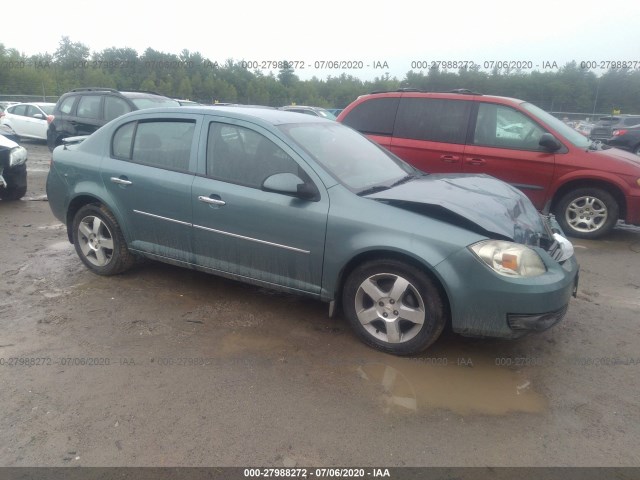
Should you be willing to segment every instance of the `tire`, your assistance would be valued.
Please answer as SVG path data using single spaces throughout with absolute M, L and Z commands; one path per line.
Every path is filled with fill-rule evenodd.
M 25 195 L 27 190 L 27 185 L 19 187 L 7 187 L 3 189 L 0 189 L 0 199 L 7 201 L 13 201 L 21 199 Z
M 441 294 L 433 281 L 425 274 L 415 267 L 393 259 L 385 259 L 367 262 L 359 266 L 350 274 L 345 283 L 342 296 L 343 311 L 355 333 L 365 344 L 382 351 L 402 356 L 418 354 L 428 348 L 440 335 L 446 323 L 445 311 Z
M 600 188 L 585 187 L 576 189 L 566 194 L 560 199 L 554 212 L 561 227 L 567 235 L 578 238 L 589 239 L 596 239 L 610 232 L 616 224 L 619 216 L 619 206 L 615 198 L 608 192 Z
M 638 145 L 633 149 L 633 153 L 636 155 L 640 156 L 640 144 Z
M 96 204 L 88 204 L 79 209 L 73 218 L 72 232 L 73 240 L 77 254 L 86 266 L 94 273 L 106 276 L 119 274 L 131 268 L 135 262 L 135 256 L 130 253 L 120 227 L 112 214 L 106 207 Z

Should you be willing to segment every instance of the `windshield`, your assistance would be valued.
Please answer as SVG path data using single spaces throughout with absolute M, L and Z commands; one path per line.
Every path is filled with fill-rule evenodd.
M 306 123 L 282 125 L 279 127 L 282 131 L 321 165 L 341 183 L 351 190 L 357 192 L 367 190 L 375 186 L 387 187 L 411 174 L 415 174 L 416 170 L 390 154 L 354 130 L 337 123 Z
M 131 98 L 131 101 L 135 104 L 138 109 L 144 109 L 162 107 L 179 107 L 180 103 L 174 100 L 168 98 L 157 96 L 159 97 L 153 97 L 149 97 Z
M 562 121 L 538 107 L 529 103 L 524 103 L 520 106 L 546 124 L 565 138 L 576 147 L 584 148 L 588 148 L 591 143 L 586 137 L 567 125 Z
M 318 115 L 319 116 L 329 119 L 333 120 L 337 119 L 335 118 L 337 117 L 327 110 L 319 108 L 317 108 L 316 111 Z
M 55 104 L 51 104 L 53 105 L 39 105 L 39 108 L 47 115 L 52 115 L 54 110 Z

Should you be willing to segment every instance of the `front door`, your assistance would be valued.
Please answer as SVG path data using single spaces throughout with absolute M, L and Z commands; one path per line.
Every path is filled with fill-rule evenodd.
M 206 174 L 195 178 L 192 189 L 194 250 L 197 264 L 209 269 L 226 272 L 248 279 L 315 294 L 320 293 L 326 224 L 329 204 L 327 194 L 319 179 L 289 146 L 270 132 L 248 122 L 212 119 L 205 128 L 206 141 L 202 141 L 201 150 L 206 150 Z M 264 191 L 260 188 L 266 178 L 276 173 L 293 173 L 307 182 L 313 182 L 321 193 L 316 200 L 305 200 L 288 195 Z

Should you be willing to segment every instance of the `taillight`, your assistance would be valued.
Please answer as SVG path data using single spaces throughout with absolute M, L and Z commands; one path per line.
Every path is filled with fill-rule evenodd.
M 2 111 L 0 111 L 0 118 L 4 117 L 5 115 L 6 114 Z
M 619 136 L 623 135 L 627 133 L 627 131 L 628 130 L 624 129 L 613 130 L 613 136 Z
M 47 119 L 47 124 L 51 124 L 55 117 L 53 116 L 55 115 L 47 115 L 46 121 Z

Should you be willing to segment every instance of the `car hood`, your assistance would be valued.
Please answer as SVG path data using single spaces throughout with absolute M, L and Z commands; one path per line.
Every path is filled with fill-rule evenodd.
M 540 215 L 528 198 L 520 191 L 506 183 L 488 175 L 458 174 L 434 174 L 418 177 L 411 181 L 364 197 L 384 202 L 397 207 L 407 209 L 476 229 L 480 228 L 485 233 L 493 234 L 522 244 L 537 245 L 540 238 L 548 233 Z
M 0 149 L 11 149 L 17 147 L 18 145 L 17 143 L 13 141 L 1 134 L 0 135 Z
M 636 168 L 640 166 L 640 156 L 618 148 L 612 147 L 614 148 L 605 148 L 601 150 L 588 150 L 589 154 L 595 157 L 605 157 L 603 158 L 599 158 L 596 162 L 600 165 L 607 165 L 599 162 L 606 162 L 607 159 L 613 159 L 621 164 L 632 166 Z M 625 171 L 620 173 L 626 173 Z

